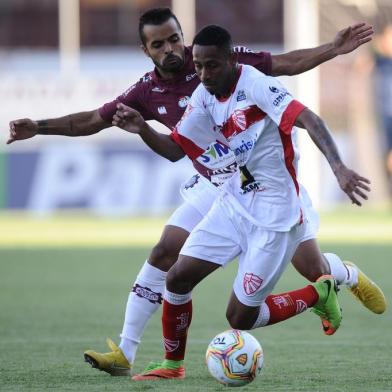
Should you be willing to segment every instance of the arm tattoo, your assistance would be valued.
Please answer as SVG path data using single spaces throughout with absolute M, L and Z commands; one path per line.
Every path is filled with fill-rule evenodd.
M 337 147 L 328 129 L 324 123 L 321 119 L 317 117 L 315 124 L 315 132 L 310 133 L 311 138 L 329 162 L 332 169 L 334 171 L 336 167 L 342 163 Z

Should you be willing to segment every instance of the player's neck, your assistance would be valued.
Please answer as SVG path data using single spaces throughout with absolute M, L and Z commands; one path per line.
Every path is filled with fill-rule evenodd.
M 226 98 L 230 96 L 234 91 L 236 87 L 240 74 L 240 68 L 237 64 L 233 69 L 233 71 L 225 84 L 222 89 L 222 92 L 215 94 L 218 99 Z
M 183 67 L 180 69 L 173 72 L 165 71 L 160 68 L 156 67 L 156 72 L 161 80 L 171 80 L 176 78 L 182 70 L 183 68 Z

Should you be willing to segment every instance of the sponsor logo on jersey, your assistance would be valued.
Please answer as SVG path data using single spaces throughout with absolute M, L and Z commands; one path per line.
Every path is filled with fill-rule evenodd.
M 190 180 L 184 185 L 184 187 L 186 190 L 192 188 L 199 182 L 200 176 L 199 174 L 195 174 L 197 175 L 192 176 Z
M 162 293 L 159 293 L 155 292 L 148 287 L 143 287 L 136 283 L 133 287 L 132 290 L 138 297 L 147 299 L 149 302 L 162 304 Z
M 188 96 L 183 96 L 182 98 L 181 96 L 178 102 L 179 107 L 182 108 L 186 108 L 190 99 L 190 97 Z
M 257 134 L 255 140 L 250 140 L 246 141 L 242 140 L 241 142 L 242 142 L 240 146 L 235 148 L 234 149 L 234 154 L 237 156 L 251 150 L 253 148 L 257 138 Z
M 161 93 L 165 92 L 165 90 L 159 87 L 155 87 L 150 91 L 155 92 Z
M 273 104 L 274 106 L 278 106 L 284 99 L 287 95 L 292 95 L 287 91 L 285 91 L 281 93 L 276 97 L 278 98 L 274 99 Z
M 262 278 L 252 273 L 245 273 L 243 281 L 243 286 L 245 293 L 249 296 L 255 294 L 257 290 L 261 287 L 263 280 Z
M 216 142 L 216 143 L 210 146 L 209 147 L 200 157 L 202 163 L 207 163 L 213 160 L 226 156 L 231 152 L 230 148 L 222 143 L 218 142 Z
M 191 81 L 193 79 L 197 76 L 197 73 L 193 73 L 193 74 L 186 75 L 185 79 L 187 83 L 188 82 Z
M 250 49 L 244 46 L 235 46 L 234 48 L 234 52 L 239 53 L 253 53 L 255 52 Z
M 163 337 L 163 342 L 165 351 L 168 352 L 172 352 L 176 350 L 179 346 L 179 340 L 172 340 L 164 338 Z
M 273 93 L 279 93 L 280 91 L 279 89 L 273 86 L 269 86 L 269 90 Z
M 240 365 L 244 366 L 246 364 L 248 357 L 246 353 L 245 353 L 238 355 L 235 359 Z
M 291 95 L 288 91 L 284 90 L 281 90 L 274 86 L 269 86 L 269 90 L 273 93 L 278 94 L 279 92 L 279 95 L 274 99 L 273 104 L 274 106 L 278 106 L 283 100 L 285 96 L 290 95 Z
M 167 111 L 165 106 L 159 106 L 158 109 L 158 113 L 162 115 L 165 114 L 167 114 Z
M 265 191 L 265 187 L 262 186 L 260 182 L 256 181 L 253 182 L 245 184 L 242 185 L 241 188 L 242 191 L 239 193 L 244 194 L 251 192 L 260 192 Z
M 237 94 L 237 99 L 236 97 L 237 102 L 244 100 L 246 100 L 246 95 L 244 91 L 245 90 L 239 90 Z

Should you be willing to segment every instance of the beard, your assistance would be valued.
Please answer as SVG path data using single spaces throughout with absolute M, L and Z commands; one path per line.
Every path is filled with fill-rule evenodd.
M 177 55 L 171 54 L 170 53 L 162 62 L 162 64 L 155 63 L 155 65 L 159 68 L 157 69 L 161 69 L 166 72 L 174 73 L 180 71 L 183 67 L 185 63 L 184 59 Z

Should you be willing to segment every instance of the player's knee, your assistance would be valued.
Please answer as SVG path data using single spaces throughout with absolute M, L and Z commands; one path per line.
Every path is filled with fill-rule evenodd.
M 251 329 L 254 323 L 249 321 L 248 317 L 243 317 L 243 315 L 237 312 L 236 312 L 229 308 L 226 312 L 226 316 L 227 320 L 228 321 L 231 328 L 236 329 L 243 330 L 247 330 Z
M 185 293 L 189 292 L 193 289 L 192 282 L 187 278 L 186 274 L 183 274 L 180 269 L 175 266 L 174 267 L 170 269 L 166 277 L 166 287 L 169 291 L 177 293 Z
M 308 266 L 305 276 L 309 281 L 314 282 L 321 276 L 324 275 L 329 274 L 330 272 L 327 265 L 324 264 L 326 263 L 315 263 L 313 264 Z
M 150 264 L 164 271 L 168 271 L 176 261 L 178 257 L 177 252 L 173 252 L 167 244 L 161 241 L 153 247 L 149 259 Z

